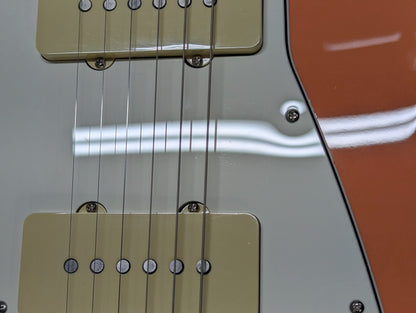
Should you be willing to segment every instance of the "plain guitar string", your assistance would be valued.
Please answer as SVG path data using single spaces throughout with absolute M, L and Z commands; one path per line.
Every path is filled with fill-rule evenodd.
M 207 117 L 206 134 L 205 161 L 204 178 L 204 185 L 203 212 L 202 225 L 201 256 L 200 287 L 199 298 L 199 313 L 202 313 L 203 309 L 203 280 L 205 272 L 205 248 L 206 226 L 207 204 L 207 192 L 208 170 L 209 144 L 209 124 L 211 112 L 212 92 L 212 79 L 213 57 L 214 30 L 215 12 L 215 8 L 216 0 L 212 0 L 211 5 L 210 37 L 210 46 L 208 82 L 207 109 L 207 112 L 206 119 Z
M 95 220 L 94 248 L 93 266 L 94 268 L 93 275 L 92 294 L 91 309 L 91 313 L 94 313 L 95 297 L 96 273 L 96 265 L 95 261 L 97 256 L 98 227 L 99 212 L 99 208 L 98 204 L 100 199 L 100 188 L 101 176 L 102 144 L 103 116 L 104 110 L 105 73 L 106 57 L 107 30 L 107 21 L 108 13 L 105 9 L 104 21 L 103 44 L 103 61 L 104 67 L 102 71 L 101 84 L 100 109 L 100 125 L 99 123 L 100 130 L 99 147 L 98 162 L 97 185 L 97 190 Z
M 152 221 L 153 201 L 154 178 L 155 164 L 155 139 L 157 111 L 158 91 L 158 83 L 159 61 L 159 52 L 160 30 L 160 19 L 161 15 L 160 13 L 162 1 L 158 0 L 157 15 L 157 25 L 155 61 L 155 69 L 154 92 L 153 119 L 152 147 L 151 162 L 151 170 L 150 191 L 149 208 L 148 225 L 148 229 L 147 260 L 146 276 L 145 297 L 145 304 L 144 313 L 148 313 L 148 306 L 149 284 L 149 269 L 150 263 L 151 241 Z
M 209 123 L 211 107 L 212 81 L 213 44 L 214 30 L 214 15 L 215 1 L 213 1 L 211 7 L 209 72 L 208 82 L 207 115 L 206 145 L 205 156 L 203 214 L 202 229 L 201 252 L 201 267 L 199 301 L 199 313 L 202 313 L 203 303 L 203 287 L 205 243 L 206 214 L 208 162 L 209 130 Z M 184 92 L 187 24 L 187 17 L 188 1 L 185 0 L 184 11 L 183 43 L 182 60 L 180 114 L 180 126 L 178 160 L 177 192 L 176 203 L 175 226 L 174 259 L 174 265 L 172 297 L 172 313 L 175 312 L 176 269 L 178 238 L 178 223 L 180 194 L 181 160 L 182 129 L 183 117 Z M 155 62 L 154 100 L 153 125 L 152 162 L 151 168 L 150 197 L 148 229 L 147 261 L 150 259 L 152 216 L 155 162 L 155 131 L 157 112 L 158 80 L 159 56 L 160 26 L 160 12 L 162 0 L 158 0 L 156 53 Z M 123 195 L 121 222 L 120 261 L 123 260 L 123 250 L 124 224 L 126 200 L 127 162 L 128 133 L 130 102 L 131 84 L 131 65 L 133 10 L 131 10 L 130 15 L 129 65 L 128 66 L 128 86 L 126 106 L 126 123 L 125 130 L 126 134 L 124 160 Z M 74 119 L 73 129 L 76 130 L 77 126 L 77 119 L 79 100 L 79 77 L 80 55 L 81 27 L 81 10 L 78 11 L 78 47 L 77 56 Z M 100 109 L 100 149 L 98 161 L 97 190 L 97 202 L 99 202 L 100 190 L 101 162 L 101 152 L 103 121 L 105 78 L 104 70 L 103 69 L 102 78 Z M 71 256 L 72 240 L 72 226 L 74 206 L 75 160 L 75 153 L 72 157 L 71 192 L 71 198 L 69 226 L 68 260 Z M 149 268 L 150 262 L 147 262 L 146 278 L 145 313 L 148 313 L 149 273 Z M 95 260 L 97 249 L 98 219 L 99 209 L 97 205 L 95 224 L 94 258 Z M 104 68 L 106 64 L 105 53 L 106 47 L 107 9 L 105 13 L 104 32 Z M 70 274 L 67 272 L 66 313 L 69 311 L 69 290 Z M 93 273 L 92 300 L 91 312 L 94 313 L 95 279 L 95 273 Z M 118 313 L 120 312 L 121 284 L 121 271 L 119 272 L 118 301 Z
M 74 115 L 73 130 L 75 134 L 77 127 L 78 101 L 79 99 L 79 80 L 80 48 L 81 26 L 81 12 L 79 9 L 78 14 L 77 51 L 76 78 L 75 76 L 75 92 L 74 111 Z M 72 228 L 74 205 L 74 195 L 75 173 L 75 153 L 72 153 L 72 162 L 71 185 L 70 212 L 69 219 L 69 230 L 68 251 L 68 255 L 67 259 L 70 260 L 72 253 Z M 65 312 L 68 313 L 69 305 L 69 293 L 70 275 L 69 270 L 67 274 L 66 289 Z M 73 143 L 72 151 L 75 151 L 75 143 Z
M 178 232 L 180 197 L 180 184 L 181 178 L 182 156 L 182 130 L 183 122 L 184 100 L 185 78 L 185 66 L 186 52 L 187 24 L 188 2 L 190 3 L 190 0 L 185 0 L 184 10 L 183 27 L 183 45 L 182 52 L 181 85 L 180 112 L 179 139 L 179 143 L 177 173 L 177 188 L 175 218 L 174 250 L 173 265 L 173 278 L 172 299 L 172 303 L 171 312 L 174 313 L 175 311 L 176 282 L 177 268 L 177 260 L 178 238 Z
M 120 251 L 120 259 L 119 257 L 120 266 L 118 286 L 118 295 L 117 312 L 120 313 L 121 297 L 122 269 L 123 265 L 123 256 L 124 234 L 125 215 L 126 201 L 126 195 L 127 173 L 128 139 L 129 117 L 130 106 L 131 78 L 132 43 L 133 15 L 133 9 L 130 9 L 130 15 L 129 38 L 129 50 L 128 73 L 128 80 L 126 106 L 125 129 L 125 141 L 124 162 L 123 185 L 122 205 L 121 228 Z M 116 146 L 116 140 L 115 143 Z

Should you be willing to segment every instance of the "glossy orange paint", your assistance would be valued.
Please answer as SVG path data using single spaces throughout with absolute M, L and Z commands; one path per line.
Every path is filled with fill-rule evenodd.
M 290 43 L 295 65 L 318 119 L 395 110 L 416 104 L 416 2 L 407 0 L 388 1 L 384 0 L 341 1 L 327 0 L 314 1 L 306 0 L 289 0 Z M 358 225 L 382 301 L 386 313 L 412 313 L 416 310 L 416 136 L 413 132 L 411 138 L 393 143 L 349 148 L 330 149 Z

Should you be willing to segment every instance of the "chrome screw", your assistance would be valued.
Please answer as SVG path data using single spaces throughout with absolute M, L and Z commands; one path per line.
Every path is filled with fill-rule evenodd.
M 203 57 L 200 55 L 196 55 L 191 58 L 191 62 L 192 66 L 197 67 L 202 67 L 203 65 Z
M 90 202 L 86 204 L 86 210 L 88 213 L 92 213 L 97 212 L 97 204 L 94 202 Z
M 298 121 L 300 117 L 300 115 L 299 111 L 295 108 L 292 107 L 291 109 L 290 107 L 286 113 L 286 120 L 291 123 L 294 123 Z
M 0 301 L 0 313 L 4 313 L 6 312 L 8 308 L 6 303 L 4 301 Z
M 188 206 L 188 211 L 192 213 L 195 213 L 199 211 L 199 207 L 198 203 L 194 202 L 192 204 L 191 202 Z
M 104 69 L 105 67 L 105 59 L 101 57 L 99 58 L 97 58 L 95 62 L 95 66 L 99 69 Z
M 360 313 L 364 312 L 365 307 L 363 303 L 362 302 L 358 300 L 355 300 L 351 302 L 350 307 L 350 311 L 353 313 Z

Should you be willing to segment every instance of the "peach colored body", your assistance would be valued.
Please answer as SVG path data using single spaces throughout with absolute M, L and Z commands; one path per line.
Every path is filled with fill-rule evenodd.
M 416 102 L 416 25 L 415 20 L 416 2 L 403 0 L 393 2 L 385 0 L 347 1 L 324 0 L 320 1 L 298 0 L 289 3 L 291 49 L 295 65 L 318 119 L 346 116 L 356 116 L 389 111 L 393 113 L 399 109 L 413 106 Z M 415 313 L 416 301 L 416 206 L 415 202 L 416 158 L 416 137 L 413 132 L 408 138 L 388 143 L 347 148 L 332 148 L 331 153 L 353 211 L 373 272 L 383 305 L 386 313 Z

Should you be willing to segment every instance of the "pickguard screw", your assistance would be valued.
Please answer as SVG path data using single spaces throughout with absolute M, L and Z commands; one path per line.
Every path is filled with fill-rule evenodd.
M 6 312 L 8 308 L 6 303 L 4 301 L 0 301 L 0 313 L 4 313 Z
M 192 213 L 195 213 L 199 211 L 199 205 L 195 202 L 191 203 L 188 206 L 188 211 Z
M 200 55 L 196 55 L 191 58 L 191 62 L 192 66 L 197 67 L 202 67 L 203 65 L 203 57 Z
M 86 204 L 86 211 L 89 213 L 93 213 L 97 212 L 97 204 L 94 202 L 90 202 Z
M 292 107 L 291 109 L 290 107 L 286 113 L 286 120 L 291 123 L 294 123 L 298 121 L 300 117 L 300 115 L 299 111 L 295 108 Z
M 360 313 L 364 312 L 365 307 L 363 303 L 362 302 L 358 300 L 355 300 L 351 302 L 350 307 L 350 311 L 353 313 Z
M 97 58 L 95 62 L 95 66 L 99 69 L 104 69 L 105 67 L 105 59 L 101 57 L 99 58 Z

